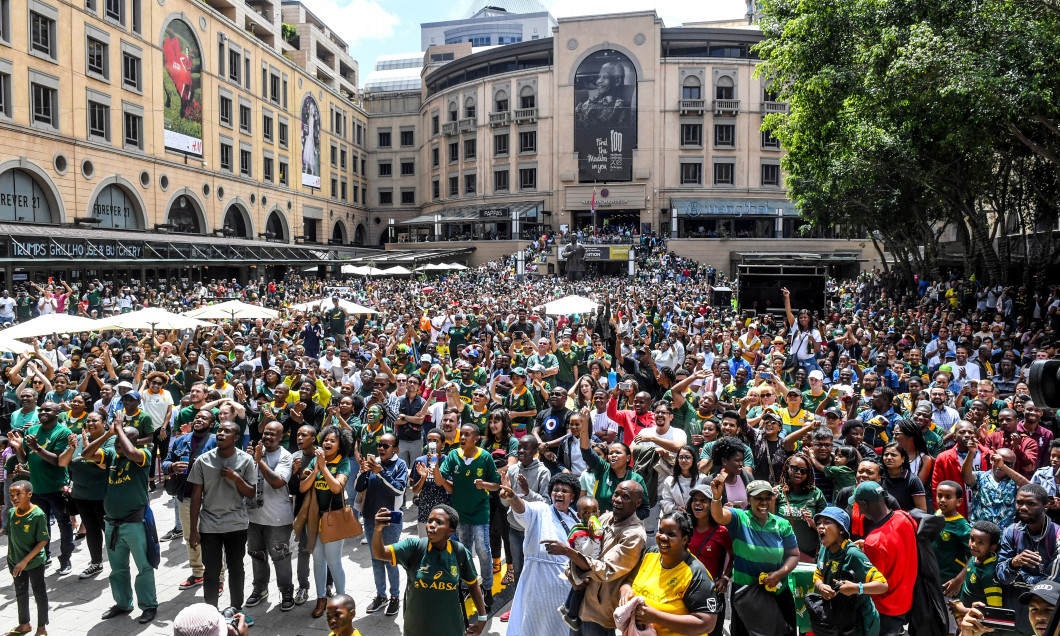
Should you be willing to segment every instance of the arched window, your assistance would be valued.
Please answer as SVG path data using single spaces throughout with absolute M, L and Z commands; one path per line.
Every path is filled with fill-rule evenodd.
M 191 199 L 185 195 L 181 195 L 176 198 L 171 205 L 167 215 L 167 222 L 174 226 L 173 231 L 175 232 L 193 234 L 203 234 L 203 226 L 201 222 L 199 213 Z
M 337 221 L 334 226 L 331 238 L 331 242 L 334 244 L 347 244 L 345 225 L 341 221 Z
M 266 238 L 283 242 L 289 242 L 286 222 L 281 213 L 274 209 L 269 215 L 266 225 Z
M 251 238 L 251 230 L 247 212 L 240 205 L 233 203 L 228 208 L 225 214 L 223 225 L 227 236 L 242 238 Z
M 464 105 L 465 115 L 466 118 L 474 119 L 477 115 L 477 111 L 475 101 L 473 97 L 468 97 L 465 101 Z
M 735 87 L 732 77 L 726 75 L 718 78 L 715 87 L 715 99 L 720 100 L 730 100 L 735 99 Z
M 355 230 L 354 240 L 354 244 L 359 246 L 364 245 L 365 241 L 365 229 L 363 224 L 358 224 Z
M 125 188 L 112 182 L 101 190 L 93 203 L 90 211 L 92 216 L 102 221 L 97 227 L 106 228 L 131 229 L 144 229 L 141 220 L 143 216 L 136 198 L 129 193 Z
M 520 108 L 523 109 L 536 108 L 536 96 L 533 86 L 525 85 L 520 90 Z
M 15 168 L 0 175 L 0 220 L 33 223 L 55 223 L 59 210 L 52 210 L 51 198 L 30 172 Z
M 496 93 L 495 98 L 495 112 L 507 112 L 509 109 L 508 91 L 502 90 Z
M 459 113 L 458 104 L 455 102 L 451 102 L 449 105 L 449 114 L 448 112 L 450 122 L 456 122 L 459 118 Z
M 695 100 L 702 99 L 702 87 L 699 78 L 695 76 L 689 76 L 684 79 L 682 87 L 682 99 L 691 100 Z

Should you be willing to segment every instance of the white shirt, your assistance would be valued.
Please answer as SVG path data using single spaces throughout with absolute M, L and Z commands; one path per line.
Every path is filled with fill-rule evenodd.
M 159 394 L 155 394 L 149 389 L 141 393 L 141 407 L 151 418 L 154 431 L 168 424 L 165 416 L 168 408 L 174 406 L 174 402 L 170 393 L 168 390 L 162 389 Z
M 8 296 L 0 297 L 0 317 L 7 318 L 13 318 L 16 304 L 14 299 Z
M 953 375 L 952 383 L 957 384 L 957 391 L 958 393 L 968 380 L 979 380 L 981 375 L 980 367 L 969 359 L 963 366 L 958 365 L 956 361 L 950 363 Z M 965 373 L 962 378 L 962 371 Z
M 39 311 L 41 316 L 55 313 L 57 309 L 57 299 L 53 296 L 49 297 L 42 297 L 38 302 Z

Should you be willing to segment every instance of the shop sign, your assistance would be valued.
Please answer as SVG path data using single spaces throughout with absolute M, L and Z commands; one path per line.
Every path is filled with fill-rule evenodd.
M 629 259 L 630 247 L 626 246 L 587 246 L 585 248 L 585 254 L 584 259 L 587 261 L 625 261 Z
M 139 242 L 133 243 L 128 242 L 120 243 L 113 241 L 96 241 L 92 242 L 80 240 L 48 239 L 33 238 L 29 239 L 21 239 L 14 236 L 11 241 L 12 256 L 26 258 L 102 258 L 106 259 L 125 258 L 141 258 L 143 251 L 143 244 Z
M 479 210 L 479 218 L 488 219 L 493 219 L 508 218 L 510 215 L 510 208 L 488 208 Z
M 700 199 L 690 200 L 686 199 L 674 202 L 679 217 L 696 218 L 703 216 L 762 216 L 795 215 L 799 212 L 796 204 L 785 199 Z

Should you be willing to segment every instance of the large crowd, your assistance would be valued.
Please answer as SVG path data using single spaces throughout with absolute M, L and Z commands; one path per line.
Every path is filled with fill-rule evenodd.
M 0 295 L 0 323 L 8 325 L 53 312 L 101 318 L 154 306 L 181 312 L 231 298 L 278 309 L 280 317 L 222 321 L 196 330 L 106 330 L 26 339 L 32 352 L 2 356 L 3 519 L 19 623 L 9 633 L 47 632 L 49 576 L 108 577 L 113 603 L 102 620 L 139 611 L 140 624 L 155 621 L 159 543 L 182 541 L 188 554 L 182 590 L 201 591 L 203 604 L 185 608 L 174 623 L 175 634 L 245 633 L 255 607 L 272 606 L 325 619 L 336 636 L 353 635 L 357 600 L 347 595 L 345 571 L 355 540 L 369 545 L 376 593 L 362 611 L 404 617 L 404 633 L 416 636 L 478 635 L 494 608 L 494 592 L 514 589 L 507 634 L 689 634 L 780 635 L 797 631 L 844 634 L 978 634 L 1011 618 L 1016 633 L 1042 635 L 1060 593 L 1060 427 L 1055 410 L 1033 403 L 1027 381 L 1031 362 L 1058 356 L 1060 291 L 989 287 L 954 277 L 916 284 L 876 271 L 828 283 L 825 310 L 807 311 L 784 289 L 784 312 L 756 314 L 710 303 L 719 272 L 670 253 L 664 240 L 638 242 L 638 275 L 570 281 L 551 276 L 517 276 L 511 260 L 432 278 L 226 282 L 126 287 L 89 282 L 36 285 Z M 570 294 L 591 298 L 599 308 L 584 314 L 552 315 L 542 305 Z M 73 550 L 88 550 L 90 566 L 72 573 Z M 376 311 L 354 315 L 342 307 L 347 299 Z M 554 239 L 542 236 L 528 254 L 548 250 Z M 316 300 L 305 312 L 290 306 Z

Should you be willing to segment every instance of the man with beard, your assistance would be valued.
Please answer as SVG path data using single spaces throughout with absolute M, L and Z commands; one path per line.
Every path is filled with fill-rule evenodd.
M 929 395 L 932 406 L 931 419 L 936 428 L 940 430 L 945 434 L 961 419 L 959 413 L 953 408 L 947 405 L 948 398 L 946 389 L 937 386 L 930 389 Z
M 987 435 L 983 442 L 987 446 L 995 450 L 1006 448 L 1012 450 L 1017 459 L 1016 470 L 1028 480 L 1038 468 L 1038 445 L 1035 440 L 1023 433 L 1019 432 L 1019 422 L 1018 415 L 1015 410 L 1006 408 L 999 413 L 999 430 Z
M 989 457 L 992 452 L 989 448 L 978 443 L 976 436 L 977 429 L 973 423 L 966 421 L 961 421 L 952 429 L 951 434 L 956 443 L 950 448 L 939 454 L 935 461 L 932 474 L 931 492 L 933 497 L 937 486 L 942 482 L 948 480 L 963 484 L 962 469 L 966 456 L 969 452 L 973 453 L 973 470 L 980 471 L 988 471 L 990 464 Z M 964 488 L 964 495 L 958 503 L 957 511 L 963 516 L 967 517 L 972 494 L 970 488 Z M 969 449 L 974 442 L 974 451 Z
M 198 412 L 193 422 L 191 431 L 174 439 L 167 457 L 162 464 L 162 472 L 178 482 L 176 496 L 179 505 L 178 512 L 182 528 L 190 527 L 191 484 L 187 483 L 187 477 L 192 466 L 200 455 L 216 447 L 216 442 L 211 432 L 215 418 L 211 411 L 204 410 Z M 202 561 L 201 551 L 198 546 L 193 547 L 186 543 L 189 562 L 192 572 L 187 579 L 179 584 L 179 589 L 185 590 L 202 584 L 204 568 Z
M 1026 618 L 1026 612 L 1019 609 L 1016 604 L 1019 591 L 1042 581 L 1056 578 L 1060 564 L 1057 558 L 1057 543 L 1060 528 L 1047 517 L 1045 507 L 1050 499 L 1045 489 L 1036 484 L 1026 484 L 1017 491 L 1015 502 L 1016 522 L 1004 529 L 997 561 L 997 577 L 1010 591 L 1005 605 L 1017 610 L 1017 631 L 1022 634 L 1031 633 L 1030 625 Z
M 1054 438 L 1053 432 L 1040 425 L 1042 411 L 1031 400 L 1025 400 L 1024 405 L 1024 421 L 1018 425 L 1018 432 L 1024 434 L 1035 442 L 1037 446 L 1038 456 L 1037 466 L 1040 468 L 1049 465 L 1050 446 Z
M 266 425 L 261 439 L 254 447 L 253 458 L 257 468 L 257 480 L 255 484 L 255 496 L 247 501 L 250 521 L 247 538 L 247 549 L 251 557 L 253 577 L 251 594 L 246 600 L 246 606 L 252 607 L 267 599 L 268 593 L 269 571 L 268 558 L 272 561 L 275 569 L 277 587 L 281 594 L 281 611 L 289 611 L 295 607 L 292 574 L 292 555 L 290 540 L 294 518 L 289 498 L 288 483 L 292 473 L 293 458 L 290 452 L 282 447 L 283 428 L 280 423 L 273 421 Z

